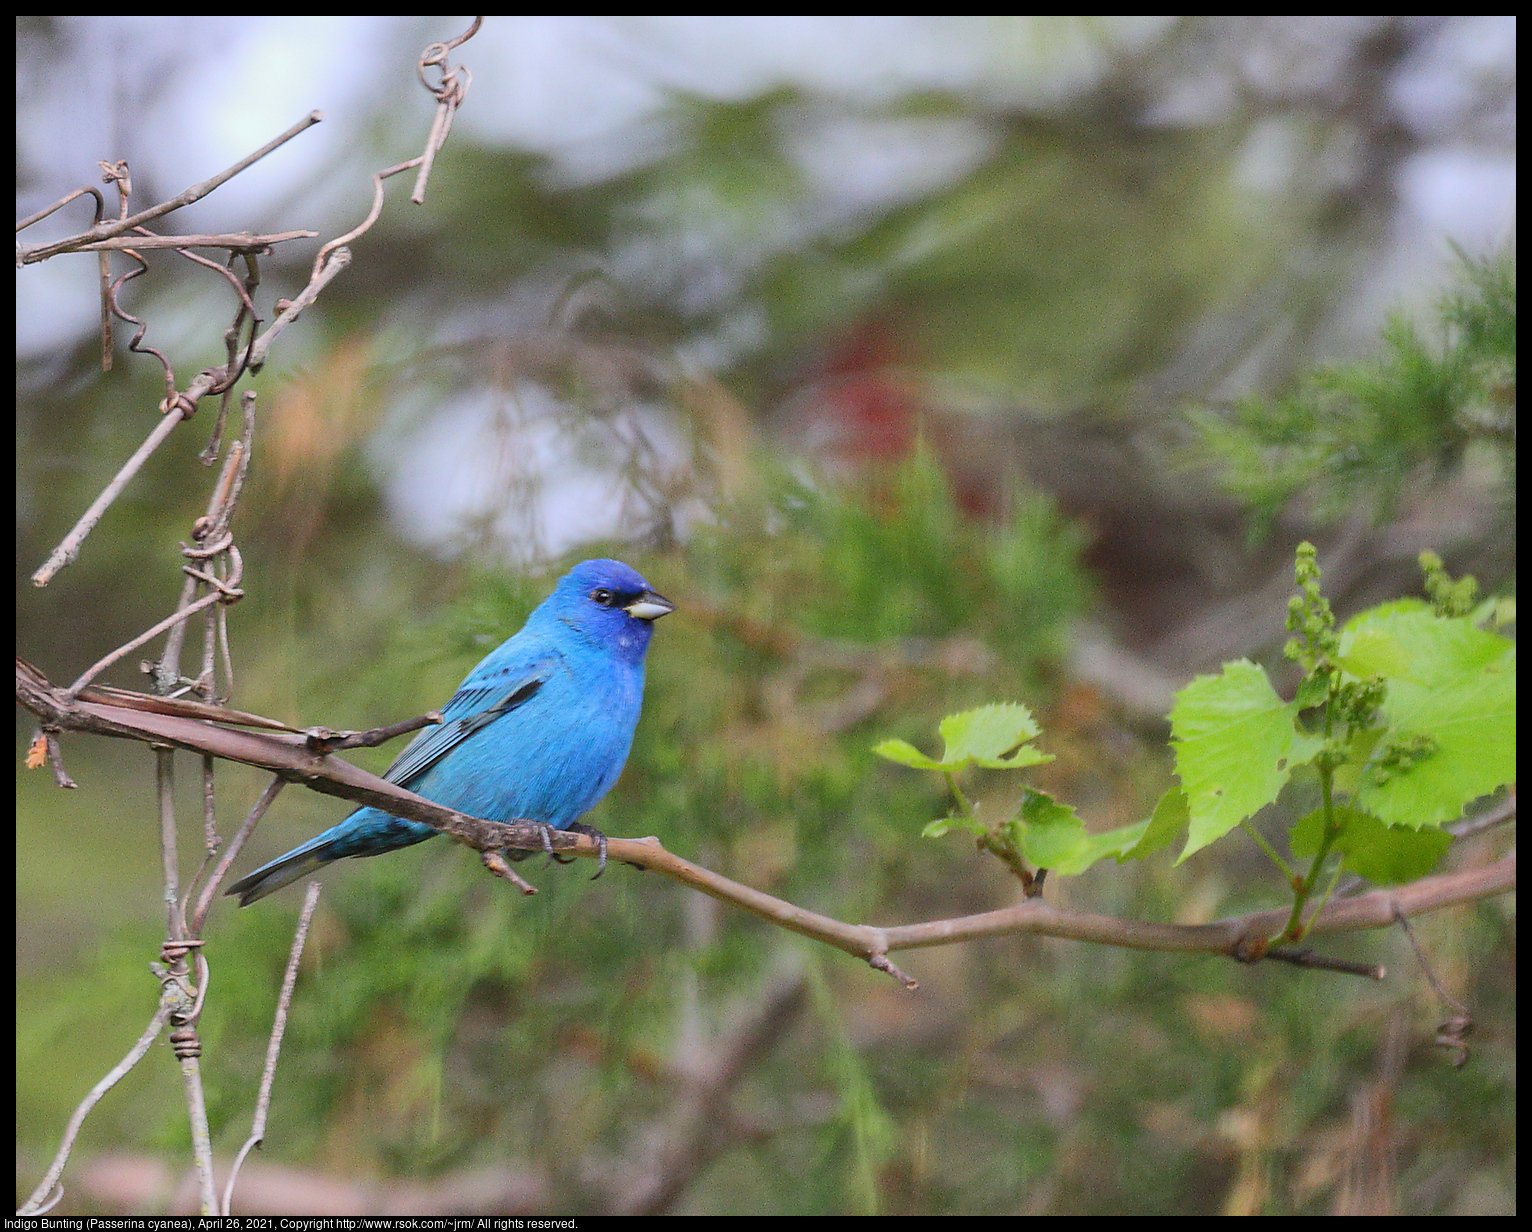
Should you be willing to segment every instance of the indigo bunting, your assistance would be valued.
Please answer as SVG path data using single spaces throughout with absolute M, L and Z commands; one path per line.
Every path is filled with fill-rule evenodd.
M 488 820 L 530 819 L 554 828 L 598 833 L 577 821 L 613 787 L 627 759 L 641 708 L 645 657 L 655 620 L 675 610 L 634 569 L 616 560 L 593 559 L 575 566 L 528 618 L 522 628 L 473 668 L 443 709 L 443 724 L 419 732 L 382 777 L 444 806 Z M 362 807 L 335 826 L 236 882 L 226 892 L 246 906 L 333 860 L 382 854 L 432 838 L 438 831 L 425 824 L 394 817 L 375 807 Z

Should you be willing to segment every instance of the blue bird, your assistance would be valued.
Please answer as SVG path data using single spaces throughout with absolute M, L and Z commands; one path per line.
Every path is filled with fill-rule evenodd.
M 642 702 L 645 656 L 656 620 L 675 609 L 633 569 L 613 559 L 593 559 L 575 566 L 528 618 L 522 628 L 474 667 L 443 709 L 444 723 L 418 733 L 382 777 L 446 807 L 489 820 L 530 819 L 554 828 L 598 833 L 577 822 L 614 786 L 628 757 Z M 335 859 L 379 855 L 424 841 L 439 831 L 365 806 L 337 825 L 236 882 L 226 892 L 246 906 Z

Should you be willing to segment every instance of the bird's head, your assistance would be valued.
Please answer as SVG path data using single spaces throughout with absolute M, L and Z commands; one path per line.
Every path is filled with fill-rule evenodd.
M 641 661 L 650 641 L 654 621 L 675 610 L 672 603 L 654 591 L 638 572 L 618 560 L 594 559 L 582 562 L 565 575 L 542 606 L 548 615 L 570 627 L 586 639 L 634 662 Z

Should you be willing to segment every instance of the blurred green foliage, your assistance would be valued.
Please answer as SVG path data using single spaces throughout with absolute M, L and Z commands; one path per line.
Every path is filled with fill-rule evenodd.
M 512 570 L 476 526 L 470 554 L 450 562 L 404 541 L 380 492 L 393 472 L 365 449 L 402 405 L 428 426 L 467 389 L 542 386 L 565 398 L 561 433 L 608 428 L 614 408 L 641 402 L 671 414 L 704 464 L 728 453 L 736 482 L 704 478 L 656 502 L 658 534 L 578 550 L 623 556 L 680 606 L 657 630 L 643 721 L 624 778 L 591 820 L 613 834 L 647 835 L 740 881 L 844 919 L 893 924 L 983 911 L 1015 901 L 1016 883 L 966 844 L 918 839 L 944 805 L 941 785 L 877 760 L 876 738 L 924 739 L 942 715 L 998 698 L 1025 700 L 1043 721 L 1047 789 L 1100 831 L 1146 816 L 1169 778 L 1163 731 L 1131 728 L 1060 667 L 1070 621 L 1094 602 L 1079 560 L 1089 534 L 1014 476 L 1010 446 L 993 447 L 985 514 L 963 505 L 936 448 L 846 477 L 776 459 L 758 422 L 817 379 L 859 321 L 883 321 L 899 345 L 876 365 L 914 375 L 921 405 L 958 418 L 1173 414 L 1142 386 L 1212 321 L 1209 369 L 1233 367 L 1273 329 L 1301 362 L 1319 311 L 1369 250 L 1347 244 L 1381 229 L 1366 205 L 1390 194 L 1244 187 L 1257 128 L 1312 152 L 1362 139 L 1354 108 L 1330 114 L 1301 98 L 1205 123 L 1140 122 L 1155 63 L 1109 47 L 1118 67 L 1072 102 L 1034 106 L 958 90 L 856 105 L 797 87 L 723 101 L 677 95 L 658 120 L 657 157 L 586 180 L 522 150 L 472 146 L 460 126 L 435 168 L 428 211 L 390 208 L 262 374 L 255 465 L 237 521 L 248 595 L 232 613 L 239 706 L 298 723 L 363 728 L 436 707 L 475 661 L 517 627 L 565 561 Z M 860 964 L 629 868 L 523 866 L 541 893 L 516 897 L 461 848 L 437 843 L 331 868 L 298 985 L 264 1155 L 345 1177 L 446 1177 L 474 1168 L 541 1171 L 557 1212 L 600 1210 L 658 1124 L 690 1093 L 687 1067 L 733 1031 L 776 979 L 802 978 L 806 1005 L 751 1058 L 707 1158 L 670 1209 L 678 1213 L 1113 1214 L 1322 1213 L 1380 1140 L 1410 1214 L 1509 1209 L 1514 1202 L 1514 907 L 1500 899 L 1419 923 L 1438 976 L 1480 1019 L 1471 1065 L 1453 1072 L 1427 1044 L 1442 1016 L 1397 934 L 1347 937 L 1335 951 L 1390 967 L 1389 984 L 1024 938 L 913 952 L 914 995 Z M 161 920 L 151 757 L 142 748 L 65 738 L 73 794 L 33 771 L 18 785 L 18 1183 L 35 1183 L 77 1098 L 126 1051 L 152 1011 Z M 23 581 L 151 428 L 163 386 L 154 366 L 125 361 L 103 378 L 94 338 L 21 368 L 18 419 L 18 644 L 61 681 L 169 611 L 181 582 L 176 545 L 205 504 L 205 415 L 172 437 L 47 591 Z M 1276 453 L 1244 473 L 1252 499 L 1276 501 L 1286 433 L 1304 422 L 1387 480 L 1475 434 L 1441 398 L 1466 383 L 1494 408 L 1514 339 L 1514 268 L 1489 267 L 1447 310 L 1466 362 L 1401 331 L 1382 369 L 1272 411 Z M 222 903 L 211 918 L 203 1070 L 219 1158 L 244 1140 L 298 899 L 292 892 L 244 912 Z M 1096 868 L 1048 892 L 1090 910 L 1187 923 L 1270 904 L 1258 861 L 1222 854 Z M 841 122 L 977 140 L 974 165 L 908 195 L 849 207 L 803 169 L 793 138 Z M 87 1121 L 80 1153 L 147 1149 L 186 1159 L 185 1101 L 167 1049 L 157 1048 Z M 167 259 L 127 297 L 185 373 L 221 358 L 221 316 Z M 427 121 L 411 79 L 323 175 L 330 190 L 415 153 Z M 249 868 L 338 820 L 336 800 L 286 789 L 240 861 Z M 731 455 L 674 371 L 717 373 L 752 418 Z M 605 271 L 621 302 L 550 328 L 548 306 L 592 267 Z M 219 822 L 226 839 L 264 784 L 242 768 L 219 769 Z M 179 759 L 183 868 L 200 860 L 200 783 Z M 302 284 L 312 250 L 268 258 L 263 300 Z M 1165 37 L 1170 56 L 1199 50 L 1205 30 L 1186 18 Z M 1352 463 L 1332 449 L 1306 462 L 1340 484 Z M 1359 1127 L 1357 1110 L 1393 1099 L 1386 1132 Z M 1005 787 L 981 772 L 970 790 L 1003 806 Z M 354 225 L 357 199 L 334 190 L 339 226 Z M 394 749 L 354 753 L 379 771 Z M 58 1214 L 91 1209 L 75 1190 Z
M 1460 254 L 1460 281 L 1439 300 L 1430 338 L 1403 314 L 1393 314 L 1382 334 L 1380 354 L 1365 360 L 1317 369 L 1285 396 L 1252 395 L 1238 401 L 1228 416 L 1205 410 L 1193 416 L 1203 449 L 1219 468 L 1224 485 L 1249 508 L 1254 535 L 1265 534 L 1285 507 L 1299 496 L 1315 519 L 1333 523 L 1365 505 L 1379 521 L 1391 515 L 1408 484 L 1417 477 L 1439 478 L 1460 464 L 1466 451 L 1477 445 L 1506 487 L 1508 516 L 1514 519 L 1516 355 L 1516 258 L 1509 248 L 1477 260 Z
M 521 899 L 460 849 L 436 842 L 382 860 L 345 862 L 329 870 L 279 1069 L 267 1155 L 355 1174 L 434 1176 L 511 1161 L 548 1169 L 562 1211 L 601 1201 L 579 1161 L 624 1159 L 637 1126 L 664 1117 L 683 1088 L 670 1067 L 684 1041 L 715 1036 L 774 978 L 798 970 L 816 991 L 789 1030 L 754 1061 L 733 1108 L 764 1131 L 724 1152 L 689 1188 L 678 1210 L 1002 1212 L 1046 1194 L 1052 1211 L 1216 1211 L 1246 1154 L 1273 1180 L 1267 1207 L 1304 1211 L 1328 1188 L 1303 1179 L 1337 1163 L 1324 1154 L 1390 1020 L 1423 1042 L 1430 1025 L 1387 989 L 1201 959 L 1121 953 L 1019 938 L 909 955 L 923 990 L 911 995 L 867 968 L 619 865 L 591 885 L 584 865 L 527 869 L 542 893 Z M 997 694 L 1044 697 L 1061 626 L 1081 604 L 1077 533 L 1029 501 L 997 528 L 962 519 L 928 457 L 918 453 L 883 482 L 855 490 L 781 478 L 671 555 L 629 557 L 680 610 L 657 631 L 645 712 L 627 773 L 592 820 L 613 834 L 648 834 L 734 878 L 839 918 L 895 922 L 982 910 L 1006 898 L 1005 881 L 975 852 L 916 841 L 941 794 L 921 777 L 878 766 L 870 745 L 890 725 L 925 730 L 939 713 Z M 336 664 L 297 684 L 300 711 L 312 718 L 367 709 L 380 719 L 424 710 L 529 610 L 547 583 L 486 570 L 422 625 L 399 624 L 367 666 Z M 233 1152 L 245 1132 L 297 896 L 242 912 L 223 905 L 209 929 L 215 982 L 203 1022 L 209 1107 L 219 1153 Z M 152 1002 L 153 983 L 139 972 L 156 935 L 147 919 L 139 935 L 114 938 L 62 984 L 39 973 L 24 981 L 18 1059 L 24 1069 L 60 1062 L 83 1079 L 98 1065 L 80 1045 L 79 1015 L 110 1024 L 124 1046 Z M 1510 1054 L 1491 1036 L 1462 1075 L 1419 1052 L 1399 1097 L 1421 1110 L 1401 1146 L 1404 1175 L 1445 1108 L 1477 1098 L 1481 1115 L 1453 1128 L 1455 1168 L 1483 1168 L 1498 1155 Z M 873 710 L 837 731 L 817 728 L 825 691 L 804 700 L 772 688 L 828 638 L 837 646 L 911 639 L 911 653 Z M 1077 883 L 1107 911 L 1174 919 L 1211 891 L 1229 911 L 1262 901 L 1221 883 L 1215 870 L 1112 869 Z M 170 1068 L 156 1055 L 89 1125 L 86 1144 L 186 1147 L 185 1119 Z M 1436 955 L 1472 985 L 1478 1011 L 1493 1019 L 1508 990 L 1482 960 L 1503 945 L 1507 917 L 1493 901 L 1473 912 L 1475 941 Z M 280 849 L 335 813 L 333 800 L 308 809 L 296 788 L 282 797 L 246 861 Z M 993 654 L 980 673 L 944 669 L 938 640 L 982 630 Z M 1139 748 L 1115 771 L 1124 808 L 1147 810 L 1152 752 Z M 30 1090 L 22 1114 L 46 1141 L 74 1096 Z M 1361 957 L 1398 962 L 1396 942 L 1375 935 L 1340 944 Z M 1426 920 L 1427 938 L 1455 935 Z

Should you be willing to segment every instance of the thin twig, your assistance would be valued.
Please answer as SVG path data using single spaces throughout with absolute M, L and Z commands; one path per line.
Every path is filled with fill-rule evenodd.
M 422 158 L 417 157 L 377 172 L 372 176 L 374 191 L 373 202 L 363 221 L 350 231 L 326 243 L 317 253 L 311 272 L 311 284 L 318 279 L 330 253 L 345 250 L 347 245 L 367 232 L 380 216 L 384 200 L 384 180 L 421 164 Z
M 75 692 L 83 688 L 97 674 L 135 649 L 145 644 L 163 632 L 207 607 L 224 600 L 224 595 L 215 590 L 161 621 L 151 628 L 108 654 L 87 669 L 68 691 Z
M 223 543 L 248 470 L 253 439 L 255 392 L 248 390 L 240 396 L 244 417 L 244 429 L 240 440 L 231 444 L 222 470 L 209 499 L 205 515 L 193 526 L 192 537 L 200 542 L 222 551 L 228 545 Z M 169 693 L 180 679 L 180 657 L 187 626 L 182 622 L 171 629 L 165 649 L 154 671 L 156 686 L 162 693 Z M 196 578 L 188 578 L 178 602 L 178 611 L 183 610 L 191 603 L 196 591 Z M 226 626 L 221 624 L 230 695 L 233 687 L 233 673 L 227 646 Z M 193 557 L 213 554 L 214 548 L 187 549 L 183 544 L 183 554 Z
M 81 545 L 106 511 L 145 463 L 188 413 L 178 408 L 166 414 L 151 432 L 146 440 L 126 463 L 56 548 L 45 563 L 32 576 L 33 586 L 45 587 L 57 571 L 76 559 Z
M 1480 832 L 1509 822 L 1517 818 L 1517 795 L 1513 787 L 1507 799 L 1480 814 L 1450 823 L 1443 828 L 1456 839 L 1461 839 Z
M 250 353 L 248 364 L 250 372 L 259 372 L 276 337 L 301 314 L 304 308 L 313 302 L 326 285 L 348 267 L 352 259 L 349 249 L 342 247 L 330 255 L 323 268 L 312 274 L 309 282 L 257 339 Z
M 200 1072 L 200 1044 L 195 1027 L 206 993 L 208 970 L 204 957 L 197 951 L 198 978 L 195 997 L 189 1006 L 186 1002 L 187 960 L 188 946 L 201 945 L 197 940 L 189 943 L 179 891 L 177 827 L 174 814 L 173 748 L 155 745 L 164 885 L 163 894 L 167 912 L 167 940 L 161 950 L 166 962 L 164 981 L 180 991 L 180 999 L 170 1016 L 175 1028 L 171 1037 L 183 1079 L 195 1166 L 199 1180 L 202 1214 L 217 1214 L 210 1135 Z
M 93 195 L 96 203 L 94 225 L 99 223 L 105 212 L 105 202 L 100 190 L 91 185 L 86 185 L 67 194 L 41 210 L 18 221 L 15 228 L 18 232 L 42 220 L 77 198 L 87 194 Z
M 422 715 L 383 727 L 360 731 L 346 731 L 338 732 L 322 727 L 304 729 L 309 749 L 317 753 L 327 754 L 356 747 L 375 747 L 408 733 L 428 726 L 442 723 L 445 719 L 440 711 L 434 710 Z
M 1435 1042 L 1439 1046 L 1453 1051 L 1453 1068 L 1461 1068 L 1468 1060 L 1468 1049 L 1465 1041 L 1474 1024 L 1472 1014 L 1464 1004 L 1448 993 L 1439 982 L 1427 957 L 1417 940 L 1406 916 L 1395 905 L 1394 918 L 1404 933 L 1424 974 L 1438 997 L 1455 1009 L 1457 1013 L 1439 1027 Z
M 55 776 L 56 783 L 60 788 L 75 789 L 77 785 L 68 774 L 62 762 L 61 750 L 56 735 L 50 732 L 44 732 L 48 757 Z
M 226 1216 L 231 1214 L 232 1193 L 240 1170 L 248 1153 L 264 1141 L 271 1092 L 288 1014 L 302 953 L 321 889 L 320 882 L 310 881 L 308 885 L 296 929 L 277 1005 L 260 1083 L 251 1133 L 236 1156 L 225 1185 L 221 1213 Z
M 235 836 L 223 853 L 217 865 L 202 890 L 193 913 L 188 922 L 188 934 L 194 938 L 201 938 L 204 922 L 224 878 L 241 851 L 250 834 L 286 784 L 286 779 L 274 776 L 249 812 Z
M 121 1061 L 96 1084 L 76 1108 L 65 1129 L 62 1142 L 45 1176 L 17 1213 L 23 1215 L 37 1215 L 44 1210 L 43 1202 L 51 1197 L 66 1165 L 75 1140 L 85 1119 L 104 1095 L 132 1069 L 145 1054 L 164 1028 L 170 1016 L 172 1005 L 164 1000 L 142 1035 Z
M 77 251 L 150 250 L 203 247 L 228 249 L 236 251 L 268 248 L 275 244 L 292 240 L 317 238 L 318 232 L 307 230 L 296 230 L 257 236 L 248 232 L 218 234 L 121 236 L 77 245 Z
M 539 891 L 515 871 L 500 851 L 491 850 L 480 852 L 481 863 L 494 875 L 510 882 L 526 896 L 534 895 Z
M 207 1118 L 205 1098 L 200 1077 L 200 1044 L 197 1053 L 178 1053 L 187 1100 L 194 1160 L 199 1183 L 200 1213 L 204 1215 L 217 1215 L 219 1211 L 216 1196 L 210 1132 Z
M 178 908 L 179 895 L 177 861 L 178 854 L 174 813 L 173 778 L 173 749 L 167 746 L 155 746 L 164 887 L 163 897 L 167 907 L 167 936 L 173 943 L 186 940 L 184 921 Z
M 79 700 L 112 706 L 193 718 L 207 719 L 215 722 L 262 728 L 277 731 L 293 732 L 301 730 L 276 720 L 214 704 L 210 704 L 186 698 L 170 698 L 102 685 L 92 685 L 78 692 Z
M 1384 965 L 1354 962 L 1319 954 L 1307 949 L 1301 950 L 1281 947 L 1266 950 L 1262 956 L 1266 960 L 1275 961 L 1301 967 L 1327 970 L 1356 975 L 1378 981 L 1386 979 L 1387 971 Z
M 322 112 L 315 110 L 266 145 L 210 178 L 188 188 L 176 196 L 131 216 L 94 226 L 88 231 L 51 243 L 18 250 L 17 265 L 37 262 L 66 251 L 77 251 L 83 245 L 115 237 L 202 198 L 254 163 L 324 118 Z
M 457 107 L 461 105 L 472 82 L 472 73 L 463 64 L 454 70 L 447 65 L 450 52 L 474 36 L 482 25 L 483 17 L 477 15 L 464 33 L 445 43 L 433 43 L 426 48 L 417 64 L 417 73 L 422 83 L 437 100 L 438 106 L 420 163 L 420 168 L 411 197 L 413 203 L 422 205 L 434 159 L 449 135 L 453 117 Z M 440 83 L 433 87 L 424 75 L 426 67 L 437 67 L 442 75 Z

